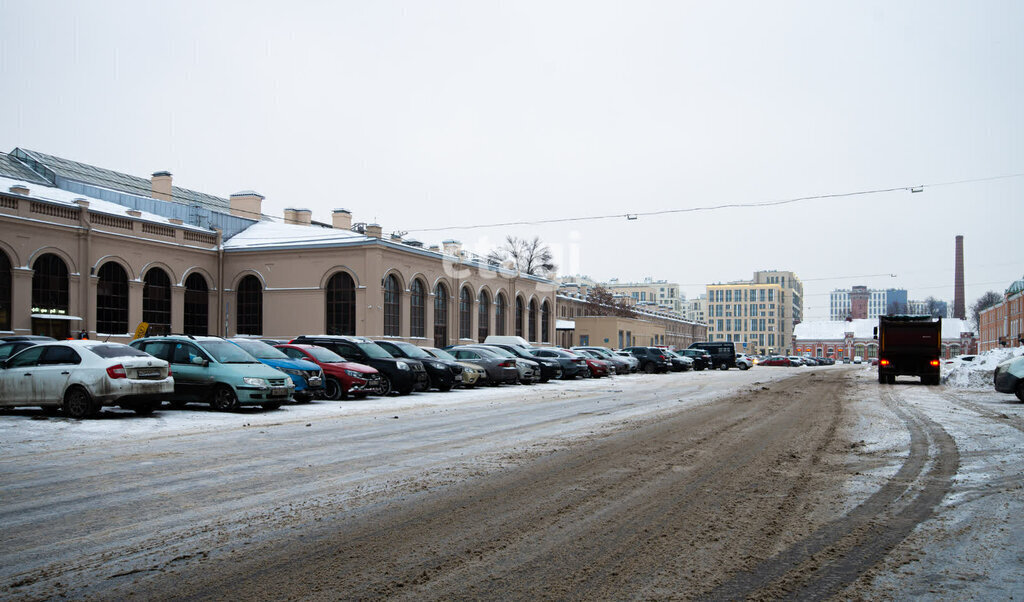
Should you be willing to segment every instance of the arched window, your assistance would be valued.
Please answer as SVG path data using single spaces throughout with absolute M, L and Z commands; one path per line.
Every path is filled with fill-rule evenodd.
M 434 346 L 440 348 L 446 347 L 448 343 L 448 293 L 446 288 L 443 283 L 438 283 L 434 291 Z
M 355 286 L 354 281 L 348 273 L 338 272 L 331 277 L 326 288 L 326 327 L 328 335 L 356 335 Z
M 516 297 L 515 308 L 515 336 L 524 337 L 524 304 L 521 297 Z
M 108 261 L 102 265 L 98 271 L 98 277 L 96 307 L 96 333 L 119 334 L 128 332 L 128 280 L 126 272 L 121 265 L 113 261 Z
M 426 296 L 425 292 L 426 288 L 422 281 L 418 278 L 413 280 L 410 290 L 410 336 L 417 338 L 425 338 L 425 316 Z
M 459 339 L 471 339 L 471 324 L 472 296 L 470 291 L 467 287 L 463 287 L 460 292 L 459 307 Z
M 205 278 L 200 274 L 194 272 L 187 277 L 185 283 L 184 308 L 184 333 L 189 335 L 204 336 L 208 335 L 208 314 L 209 292 Z
M 502 336 L 506 335 L 507 303 L 504 294 L 499 292 L 495 301 L 495 335 Z
M 237 334 L 246 335 L 262 335 L 262 286 L 260 281 L 256 276 L 248 275 L 243 278 L 239 284 L 236 294 L 237 315 L 236 322 L 236 328 Z
M 489 334 L 489 323 L 490 301 L 489 294 L 483 290 L 479 293 L 478 300 L 479 305 L 478 312 L 478 342 L 483 343 Z
M 31 309 L 33 314 L 67 315 L 69 307 L 69 286 L 67 266 L 61 258 L 53 254 L 43 254 L 33 264 L 32 298 Z M 67 320 L 60 320 L 33 318 L 32 327 L 34 334 L 50 336 L 60 339 L 67 338 L 70 328 Z
M 529 313 L 528 325 L 529 327 L 529 341 L 538 341 L 537 334 L 538 310 L 536 300 L 531 300 L 528 307 Z
M 144 277 L 143 298 L 143 321 L 148 323 L 150 327 L 149 334 L 154 335 L 165 335 L 170 333 L 171 319 L 171 281 L 165 271 L 159 268 L 151 268 Z
M 541 305 L 541 337 L 539 340 L 543 342 L 547 342 L 551 340 L 550 337 L 550 307 L 548 301 L 545 299 Z
M 384 335 L 389 336 L 400 336 L 400 319 L 401 289 L 397 278 L 393 274 L 386 277 L 384 287 Z
M 7 254 L 0 250 L 0 330 L 11 331 L 12 284 L 11 281 L 11 264 Z

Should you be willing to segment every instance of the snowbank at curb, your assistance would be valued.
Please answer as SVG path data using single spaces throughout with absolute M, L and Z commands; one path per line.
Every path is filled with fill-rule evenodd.
M 1006 360 L 1024 355 L 1024 346 L 1015 348 L 990 350 L 977 355 L 973 361 L 955 360 L 948 370 L 944 370 L 942 382 L 949 386 L 961 388 L 993 388 L 994 371 L 997 365 Z

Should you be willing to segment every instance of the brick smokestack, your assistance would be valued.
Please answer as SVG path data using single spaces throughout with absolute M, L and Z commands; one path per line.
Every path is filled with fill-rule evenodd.
M 953 317 L 961 320 L 966 319 L 964 281 L 963 241 L 962 234 L 955 237 L 955 285 L 954 298 Z

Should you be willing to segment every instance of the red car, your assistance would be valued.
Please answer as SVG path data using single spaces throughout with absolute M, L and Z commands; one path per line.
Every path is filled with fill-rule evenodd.
M 331 400 L 345 399 L 350 394 L 359 399 L 365 398 L 369 394 L 381 394 L 381 380 L 378 370 L 367 365 L 349 361 L 330 350 L 316 345 L 302 344 L 281 344 L 274 346 L 291 358 L 305 360 L 315 363 L 321 367 L 325 377 L 324 398 Z
M 780 356 L 773 356 L 765 359 L 759 362 L 759 366 L 791 366 L 792 364 L 788 357 Z
M 598 359 L 592 356 L 586 350 L 577 350 L 563 349 L 563 350 L 577 355 L 586 361 L 589 371 L 589 376 L 595 378 L 605 376 L 609 376 L 611 373 L 610 364 L 604 360 Z

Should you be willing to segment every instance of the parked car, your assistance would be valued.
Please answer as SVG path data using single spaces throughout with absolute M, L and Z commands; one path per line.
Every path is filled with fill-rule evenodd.
M 468 347 L 459 346 L 445 349 L 458 360 L 467 361 L 480 366 L 487 372 L 488 383 L 496 387 L 500 384 L 515 384 L 519 378 L 519 372 L 514 358 L 500 355 L 494 349 L 481 347 L 468 348 Z
M 169 373 L 167 362 L 123 344 L 88 340 L 40 342 L 0 362 L 0 407 L 37 406 L 47 409 L 62 409 L 66 416 L 78 419 L 93 416 L 104 406 L 117 405 L 141 414 L 151 414 L 174 390 L 174 379 Z
M 693 370 L 700 371 L 713 367 L 713 360 L 711 355 L 706 350 L 702 349 L 693 348 L 691 349 L 681 349 L 675 350 L 675 354 L 687 357 L 693 360 Z
M 174 379 L 173 395 L 169 398 L 174 407 L 183 407 L 189 402 L 207 402 L 217 411 L 232 411 L 244 405 L 259 405 L 268 410 L 276 409 L 293 397 L 294 385 L 289 376 L 262 363 L 237 345 L 221 337 L 179 335 L 144 337 L 131 342 L 131 346 L 170 363 Z
M 864 361 L 863 360 L 862 356 L 857 355 L 853 357 L 853 364 L 860 364 Z
M 551 378 L 560 379 L 562 375 L 562 368 L 560 363 L 555 359 L 538 357 L 529 352 L 531 348 L 508 344 L 500 343 L 486 343 L 487 345 L 501 348 L 511 353 L 520 359 L 524 360 L 531 361 L 537 364 L 540 372 L 540 378 L 539 382 L 543 383 L 548 382 Z
M 365 337 L 341 335 L 303 335 L 291 340 L 292 344 L 311 344 L 327 348 L 348 360 L 374 367 L 381 375 L 381 394 L 386 395 L 396 391 L 399 395 L 407 395 L 416 390 L 426 390 L 429 385 L 429 378 L 420 360 L 395 358 L 371 340 Z
M 483 344 L 471 344 L 464 347 L 477 348 L 483 348 L 493 352 L 499 356 L 515 360 L 518 373 L 518 381 L 522 384 L 532 384 L 540 381 L 540 367 L 538 363 L 532 359 L 524 359 L 513 353 L 503 348 L 495 346 Z
M 617 355 L 605 347 L 593 346 L 578 346 L 572 348 L 571 351 L 581 350 L 585 350 L 597 355 L 599 359 L 604 360 L 612 364 L 615 369 L 615 374 L 627 374 L 634 371 L 633 365 L 639 367 L 639 361 L 634 358 L 631 362 L 629 358 Z
M 735 362 L 737 367 L 742 370 L 746 370 L 752 368 L 755 364 L 753 358 L 741 353 L 736 354 Z
M 691 349 L 700 349 L 708 352 L 712 358 L 713 365 L 720 369 L 725 370 L 731 367 L 735 367 L 735 361 L 736 351 L 734 342 L 724 341 L 717 341 L 715 342 L 697 342 L 693 343 L 688 347 Z
M 0 337 L 0 361 L 9 358 L 22 349 L 36 345 L 42 342 L 49 342 L 57 340 L 51 337 L 38 335 L 13 335 L 9 336 Z
M 610 363 L 601 359 L 595 353 L 585 350 L 573 350 L 572 352 L 582 357 L 586 362 L 590 377 L 596 378 L 606 376 L 610 376 L 614 374 L 614 369 Z
M 456 361 L 462 367 L 462 375 L 461 386 L 465 388 L 472 388 L 480 384 L 485 384 L 488 379 L 486 370 L 481 366 L 470 362 L 458 360 L 454 355 L 442 349 L 431 347 L 420 347 L 427 353 L 436 358 L 446 360 Z
M 821 365 L 835 365 L 835 359 L 828 357 L 816 356 L 814 359 Z
M 997 365 L 993 377 L 994 387 L 997 392 L 1008 393 L 1013 393 L 1020 401 L 1024 402 L 1024 355 L 1004 361 Z
M 263 341 L 247 338 L 233 338 L 229 340 L 237 345 L 261 362 L 286 374 L 292 379 L 294 386 L 293 397 L 299 401 L 309 401 L 324 394 L 324 383 L 323 372 L 319 365 L 304 358 L 300 359 L 292 358 Z
M 423 365 L 430 381 L 430 387 L 443 392 L 449 391 L 456 385 L 461 383 L 462 377 L 462 368 L 457 361 L 439 359 L 410 343 L 398 341 L 390 341 L 376 340 L 375 343 L 396 358 L 403 358 L 419 360 Z
M 790 365 L 795 366 L 807 366 L 807 364 L 802 357 L 798 356 L 788 356 L 790 361 Z
M 655 347 L 634 346 L 623 349 L 629 352 L 640 361 L 640 369 L 646 373 L 667 372 L 671 367 L 671 363 L 669 359 L 662 349 Z
M 554 359 L 560 363 L 562 370 L 562 379 L 573 379 L 577 377 L 584 377 L 590 372 L 585 359 L 572 352 L 552 347 L 553 348 L 535 348 L 530 350 L 531 354 L 539 358 Z
M 664 353 L 669 359 L 672 365 L 670 369 L 673 371 L 680 372 L 688 371 L 693 369 L 694 362 L 691 358 L 684 356 L 678 354 L 672 350 L 668 349 L 663 349 Z
M 368 365 L 348 361 L 343 357 L 326 348 L 314 345 L 300 344 L 282 344 L 275 347 L 290 358 L 310 361 L 318 365 L 324 374 L 324 398 L 330 400 L 346 399 L 349 394 L 359 399 L 364 398 L 370 394 L 381 395 L 381 380 L 379 371 Z
M 525 338 L 519 336 L 489 335 L 485 339 L 483 344 L 506 345 L 510 345 L 528 349 L 533 348 Z
M 800 356 L 801 360 L 805 366 L 816 366 L 820 365 L 817 360 L 812 357 L 808 356 Z
M 613 354 L 626 360 L 630 363 L 630 372 L 638 372 L 640 364 L 639 360 L 627 351 L 617 350 L 612 351 Z
M 760 362 L 760 365 L 765 366 L 789 366 L 793 365 L 789 357 L 783 356 L 770 356 Z

